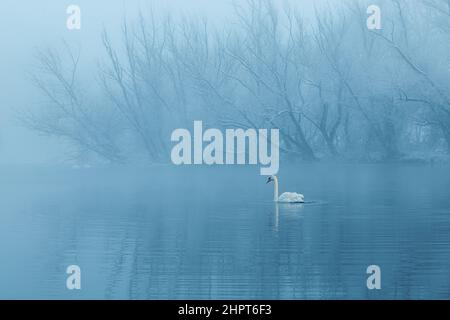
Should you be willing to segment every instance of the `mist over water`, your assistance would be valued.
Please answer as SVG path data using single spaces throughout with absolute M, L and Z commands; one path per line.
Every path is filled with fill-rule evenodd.
M 366 25 L 368 1 L 211 1 L 207 0 L 137 1 L 74 1 L 81 9 L 81 30 L 67 29 L 67 4 L 48 0 L 31 2 L 3 0 L 0 4 L 0 38 L 3 44 L 0 53 L 0 298 L 9 299 L 372 299 L 450 299 L 450 102 L 448 42 L 450 6 L 444 1 L 380 1 L 382 29 L 370 31 Z M 279 130 L 279 191 L 303 193 L 306 203 L 274 203 L 274 185 L 260 174 L 261 165 L 175 165 L 171 160 L 171 134 L 179 128 L 193 129 L 194 121 L 202 121 L 204 129 L 214 128 L 223 133 L 228 129 Z M 372 264 L 381 267 L 381 290 L 368 290 L 366 268 Z M 81 290 L 68 290 L 66 269 L 72 264 L 81 268 Z
M 395 165 L 304 165 L 284 168 L 279 175 L 282 190 L 296 190 L 307 195 L 307 204 L 275 204 L 271 201 L 273 189 L 255 169 L 217 168 L 174 168 L 168 167 L 61 170 L 42 168 L 19 172 L 2 170 L 0 189 L 3 196 L 0 234 L 2 263 L 0 267 L 1 298 L 60 298 L 205 299 L 213 298 L 236 299 L 263 298 L 267 299 L 364 298 L 448 298 L 449 284 L 448 265 L 450 261 L 450 223 L 448 216 L 450 179 L 446 174 L 448 167 L 401 166 Z M 78 293 L 65 289 L 65 268 L 72 264 L 82 265 L 83 286 Z M 369 292 L 366 287 L 365 267 L 375 263 L 383 269 L 382 290 Z

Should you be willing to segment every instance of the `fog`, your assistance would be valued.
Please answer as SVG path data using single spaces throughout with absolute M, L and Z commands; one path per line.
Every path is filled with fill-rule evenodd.
M 450 170 L 450 9 L 448 0 L 313 1 L 255 0 L 53 1 L 0 1 L 0 257 L 0 298 L 47 298 L 296 299 L 353 298 L 362 299 L 449 298 L 450 224 Z M 382 268 L 384 290 L 369 290 L 366 269 L 373 264 Z M 75 3 L 81 10 L 81 29 L 68 30 L 66 8 Z M 82 291 L 69 287 L 67 267 L 76 265 L 83 271 Z M 172 157 L 179 136 L 194 150 Z M 374 3 L 380 7 L 380 25 L 367 19 L 375 13 L 367 8 Z M 205 158 L 203 151 L 214 143 L 223 143 Z M 247 161 L 249 166 L 213 165 Z
M 174 10 L 218 16 L 226 10 L 227 6 L 218 2 L 214 4 L 205 0 L 194 0 L 187 3 L 179 0 L 163 1 L 90 1 L 79 1 L 75 2 L 82 8 L 83 28 L 74 32 L 66 29 L 66 7 L 74 2 L 45 0 L 37 2 L 4 0 L 0 4 L 0 11 L 2 15 L 0 22 L 0 37 L 2 41 L 0 56 L 0 102 L 0 164 L 35 163 L 59 163 L 65 160 L 65 148 L 60 141 L 39 134 L 24 127 L 17 119 L 16 110 L 26 108 L 36 104 L 42 100 L 29 76 L 36 64 L 34 57 L 36 50 L 49 47 L 56 48 L 61 47 L 62 39 L 83 49 L 83 61 L 89 65 L 94 65 L 99 55 L 103 53 L 100 38 L 103 27 L 116 32 L 120 32 L 121 23 L 125 17 L 135 15 L 138 10 L 147 8 L 151 6 L 170 13 Z
M 0 63 L 0 164 L 73 162 L 104 163 L 144 161 L 150 163 L 169 162 L 170 132 L 179 127 L 191 127 L 194 120 L 203 120 L 207 125 L 219 128 L 234 127 L 280 128 L 282 157 L 296 161 L 343 160 L 370 161 L 401 160 L 426 161 L 447 159 L 450 141 L 447 46 L 450 26 L 446 1 L 380 1 L 382 30 L 368 30 L 366 25 L 368 1 L 326 2 L 290 1 L 246 1 L 242 2 L 193 0 L 189 1 L 128 1 L 112 3 L 108 1 L 77 1 L 82 13 L 80 30 L 67 30 L 66 23 L 68 2 L 41 1 L 37 3 L 2 1 L 0 28 L 2 47 Z M 61 80 L 72 73 L 74 77 L 70 91 Z M 76 106 L 70 114 L 58 108 L 58 103 Z

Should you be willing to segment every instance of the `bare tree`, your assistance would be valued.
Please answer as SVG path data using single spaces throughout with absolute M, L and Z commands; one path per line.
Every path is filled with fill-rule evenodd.
M 183 18 L 139 14 L 137 21 L 123 21 L 121 40 L 117 44 L 106 31 L 101 35 L 106 55 L 97 73 L 102 90 L 90 85 L 96 92 L 91 96 L 78 79 L 79 54 L 66 49 L 66 56 L 50 50 L 38 53 L 37 58 L 41 67 L 33 79 L 48 101 L 42 109 L 22 114 L 23 121 L 30 127 L 46 134 L 62 137 L 85 150 L 112 161 L 122 161 L 140 152 L 153 162 L 168 162 L 170 132 L 175 128 L 190 125 L 196 118 L 220 127 L 236 126 L 246 128 L 276 127 L 280 129 L 281 147 L 284 156 L 312 160 L 327 157 L 338 157 L 398 160 L 414 148 L 428 148 L 430 153 L 440 148 L 444 141 L 450 151 L 449 39 L 450 29 L 450 9 L 448 0 L 422 0 L 419 6 L 402 0 L 383 1 L 383 30 L 369 31 L 366 26 L 367 13 L 365 1 L 353 1 L 337 7 L 325 6 L 317 9 L 307 25 L 301 13 L 290 7 L 278 8 L 271 0 L 248 0 L 234 3 L 235 14 L 232 23 L 218 28 L 205 19 Z
M 43 110 L 36 111 L 33 107 L 21 111 L 19 116 L 23 123 L 28 127 L 44 134 L 63 138 L 76 145 L 80 150 L 93 153 L 105 159 L 115 162 L 122 161 L 123 157 L 117 144 L 117 138 L 120 133 L 120 123 L 112 112 L 100 101 L 91 101 L 84 97 L 82 87 L 77 80 L 77 76 L 80 54 L 64 43 L 65 55 L 52 50 L 41 51 L 37 52 L 36 57 L 39 67 L 37 72 L 32 75 L 33 82 L 43 94 L 45 100 L 42 106 Z M 83 156 L 83 154 L 76 154 L 75 157 Z

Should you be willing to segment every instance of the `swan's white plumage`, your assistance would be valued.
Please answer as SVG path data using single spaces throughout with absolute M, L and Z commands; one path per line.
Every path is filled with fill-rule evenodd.
M 279 202 L 298 203 L 303 203 L 304 201 L 304 196 L 301 194 L 300 194 L 293 192 L 285 192 L 279 196 L 278 201 Z
M 303 194 L 299 194 L 294 192 L 285 192 L 279 196 L 278 195 L 278 180 L 277 176 L 270 176 L 267 181 L 267 183 L 273 181 L 274 183 L 274 200 L 275 202 L 288 203 L 304 203 L 304 198 Z

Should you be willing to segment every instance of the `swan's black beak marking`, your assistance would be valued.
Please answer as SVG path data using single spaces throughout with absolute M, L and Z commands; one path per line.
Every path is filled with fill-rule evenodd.
M 271 182 L 271 178 L 269 177 L 266 182 L 266 184 L 270 182 Z

